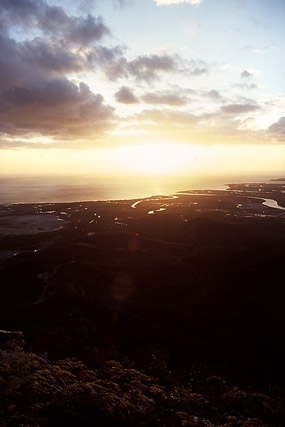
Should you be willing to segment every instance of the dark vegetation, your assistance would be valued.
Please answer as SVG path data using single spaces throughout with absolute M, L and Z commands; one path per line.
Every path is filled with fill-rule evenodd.
M 272 198 L 284 204 L 283 184 L 271 184 L 271 189 L 241 187 L 236 191 L 209 191 L 202 194 L 180 194 L 179 198 L 155 197 L 144 201 L 132 208 L 132 201 L 2 206 L 1 217 L 13 221 L 17 216 L 49 212 L 67 221 L 60 230 L 27 235 L 4 235 L 0 241 L 1 265 L 0 329 L 23 331 L 26 342 L 25 352 L 15 338 L 2 340 L 0 392 L 4 405 L 0 417 L 0 425 L 9 426 L 106 425 L 119 425 L 273 426 L 282 425 L 282 401 L 284 390 L 284 353 L 282 339 L 284 328 L 284 246 L 285 212 L 262 205 L 263 198 Z M 162 208 L 166 210 L 148 214 Z
M 187 371 L 170 371 L 165 354 L 149 347 L 141 356 L 140 369 L 134 368 L 128 358 L 120 362 L 112 360 L 105 361 L 97 356 L 95 365 L 92 369 L 78 359 L 69 358 L 51 363 L 35 354 L 23 352 L 21 345 L 14 339 L 2 344 L 0 353 L 1 381 L 0 395 L 2 404 L 0 411 L 0 421 L 2 426 L 41 426 L 60 427 L 64 425 L 77 426 L 163 426 L 275 426 L 282 425 L 283 406 L 281 398 L 267 394 L 228 385 L 220 377 L 209 375 L 204 365 L 193 366 Z

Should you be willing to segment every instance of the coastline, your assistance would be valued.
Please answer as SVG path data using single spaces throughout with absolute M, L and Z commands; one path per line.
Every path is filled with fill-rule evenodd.
M 198 177 L 192 176 L 174 179 L 168 179 L 155 177 L 135 179 L 127 179 L 116 181 L 109 178 L 105 180 L 101 178 L 91 177 L 78 178 L 72 177 L 0 177 L 0 204 L 31 203 L 63 203 L 117 200 L 126 200 L 150 197 L 156 194 L 167 195 L 185 190 L 191 188 L 191 191 L 200 190 L 204 191 L 209 190 L 226 190 L 229 182 L 238 184 L 246 182 L 253 183 L 258 183 L 262 182 L 269 183 L 272 176 L 264 175 L 258 176 L 200 176 Z
M 150 197 L 140 197 L 132 199 L 125 199 L 90 201 L 80 201 L 53 203 L 17 203 L 0 205 L 0 236 L 5 237 L 19 235 L 31 235 L 39 233 L 52 233 L 65 228 L 81 229 L 89 233 L 113 232 L 122 226 L 128 227 L 130 223 L 139 218 L 161 215 L 172 215 L 178 218 L 183 217 L 196 218 L 202 215 L 207 215 L 220 221 L 235 221 L 247 218 L 282 218 L 285 213 L 285 184 L 279 183 L 244 183 L 242 184 L 228 184 L 227 190 L 186 190 L 166 195 L 154 195 Z M 84 228 L 77 221 L 78 214 L 83 215 Z

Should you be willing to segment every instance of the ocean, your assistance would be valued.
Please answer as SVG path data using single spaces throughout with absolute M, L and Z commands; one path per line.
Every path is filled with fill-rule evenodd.
M 0 177 L 0 204 L 27 203 L 44 203 L 88 201 L 99 200 L 112 200 L 133 199 L 147 197 L 154 195 L 165 195 L 172 194 L 178 191 L 187 190 L 225 190 L 228 183 L 249 182 L 265 182 L 278 177 L 265 175 L 237 176 L 226 176 L 185 176 L 177 178 L 169 177 L 152 177 L 142 178 L 134 177 L 117 179 L 87 176 L 83 177 L 4 177 Z

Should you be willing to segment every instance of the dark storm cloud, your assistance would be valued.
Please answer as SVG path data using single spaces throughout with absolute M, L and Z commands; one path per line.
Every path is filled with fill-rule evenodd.
M 41 38 L 36 38 L 31 41 L 23 43 L 21 47 L 21 54 L 23 62 L 27 63 L 34 67 L 38 67 L 47 71 L 53 71 L 58 73 L 62 73 L 74 71 L 79 71 L 84 68 L 84 58 L 81 56 L 73 53 L 55 40 L 44 40 Z
M 82 55 L 78 55 L 74 52 L 70 51 L 56 41 L 47 39 L 37 38 L 21 43 L 15 41 L 0 34 L 0 70 L 2 71 L 0 75 L 0 92 L 9 88 L 24 85 L 31 81 L 42 80 L 47 80 L 51 78 L 64 76 L 66 72 L 70 72 L 83 70 L 89 66 L 87 58 Z
M 44 12 L 39 16 L 38 21 L 40 27 L 45 33 L 58 34 L 63 37 L 64 43 L 85 46 L 100 40 L 106 35 L 110 35 L 110 31 L 104 24 L 101 17 L 95 17 L 91 15 L 87 15 L 86 17 L 68 17 L 61 7 L 46 7 Z
M 88 138 L 102 135 L 104 131 L 110 129 L 116 119 L 113 108 L 105 104 L 102 95 L 93 93 L 85 83 L 75 84 L 67 77 L 68 73 L 93 69 L 100 66 L 100 60 L 103 64 L 108 56 L 116 57 L 115 51 L 111 49 L 104 51 L 100 44 L 102 38 L 110 33 L 100 17 L 96 18 L 91 15 L 83 17 L 76 17 L 68 16 L 62 8 L 57 6 L 49 6 L 46 2 L 39 0 L 0 0 L 0 20 L 3 24 L 0 31 L 0 130 L 3 134 L 16 136 L 17 135 L 34 134 L 51 135 L 57 138 L 63 138 L 67 135 Z M 22 26 L 28 35 L 28 29 L 36 29 L 38 36 L 34 38 L 19 42 L 13 39 L 11 30 L 10 35 L 8 30 Z M 94 58 L 89 58 L 92 51 L 98 51 Z
M 140 56 L 133 60 L 128 63 L 128 69 L 129 73 L 140 79 L 149 80 L 153 79 L 157 76 L 157 72 L 162 71 L 174 71 L 176 68 L 176 63 L 173 57 L 166 55 L 153 55 L 149 56 L 145 55 L 146 56 Z
M 0 68 L 2 72 L 0 75 L 0 89 L 8 85 L 17 85 L 29 80 L 34 80 L 40 77 L 48 78 L 52 77 L 65 75 L 67 73 L 104 68 L 111 63 L 116 63 L 122 54 L 122 50 L 118 47 L 110 48 L 106 48 L 102 46 L 94 46 L 89 49 L 71 49 L 65 45 L 58 39 L 37 37 L 30 41 L 19 43 L 0 34 Z
M 45 34 L 49 34 L 62 37 L 65 44 L 86 45 L 100 40 L 105 36 L 110 34 L 110 32 L 103 22 L 101 17 L 95 17 L 89 13 L 86 17 L 75 17 L 67 15 L 63 8 L 58 6 L 49 6 L 46 2 L 39 0 L 1 0 L 0 20 L 2 31 L 8 30 L 10 25 L 35 27 L 40 30 Z
M 160 72 L 169 72 L 178 70 L 178 65 L 175 57 L 170 56 L 166 55 L 146 55 L 142 56 L 139 56 L 133 60 L 129 61 L 123 56 L 115 58 L 112 62 L 106 63 L 105 72 L 108 78 L 112 80 L 115 80 L 119 78 L 131 76 L 138 80 L 146 81 L 146 82 L 154 80 L 158 78 Z
M 132 104 L 139 103 L 139 99 L 135 96 L 131 89 L 125 86 L 122 86 L 119 91 L 115 94 L 115 98 L 117 102 L 124 104 Z
M 29 67 L 25 67 L 23 63 L 22 65 L 21 52 L 19 46 L 14 40 L 6 38 L 6 37 L 0 34 L 0 71 L 1 69 L 0 78 L 0 90 L 12 84 L 18 84 L 22 82 L 26 77 L 27 72 Z
M 11 28 L 18 24 L 23 24 L 29 21 L 29 29 L 41 30 L 42 34 L 38 33 L 37 37 L 19 42 L 10 37 L 7 32 L 0 31 L 0 67 L 1 71 L 0 80 L 0 89 L 8 84 L 17 85 L 24 81 L 37 79 L 37 75 L 44 72 L 44 78 L 51 78 L 50 73 L 63 75 L 68 72 L 79 71 L 101 65 L 100 61 L 104 60 L 101 50 L 101 46 L 97 44 L 104 36 L 110 34 L 109 30 L 103 23 L 100 17 L 96 18 L 91 15 L 84 17 L 69 17 L 61 7 L 51 6 L 40 0 L 1 0 L 0 20 L 7 22 Z M 92 57 L 91 52 L 98 49 L 98 53 Z M 109 49 L 109 60 L 111 52 L 115 59 L 115 54 Z
M 13 87 L 1 94 L 0 101 L 0 111 L 8 111 L 13 108 L 36 105 L 39 107 L 43 106 L 48 107 L 55 107 L 58 105 L 63 105 L 71 103 L 76 103 L 80 102 L 91 95 L 91 92 L 87 85 L 82 83 L 79 88 L 73 83 L 66 79 L 59 79 L 55 80 L 40 82 L 29 87 Z
M 22 14 L 20 15 L 25 16 L 28 14 L 36 13 L 37 9 L 38 10 L 39 6 L 43 5 L 43 1 L 41 0 L 1 0 L 1 6 L 2 10 L 6 10 L 12 13 L 17 14 Z
M 150 81 L 158 78 L 161 72 L 170 72 L 179 68 L 175 58 L 167 55 L 150 55 L 140 56 L 128 61 L 121 46 L 105 47 L 101 43 L 104 36 L 110 35 L 110 31 L 105 25 L 100 17 L 95 17 L 89 14 L 85 17 L 72 17 L 67 15 L 63 8 L 56 6 L 50 6 L 42 0 L 3 0 L 0 16 L 13 27 L 13 25 L 25 25 L 29 22 L 29 28 L 40 30 L 36 38 L 22 42 L 17 42 L 8 36 L 8 32 L 2 32 L 0 43 L 0 65 L 4 73 L 0 82 L 0 87 L 5 88 L 7 83 L 18 85 L 30 79 L 33 80 L 38 78 L 38 74 L 43 73 L 46 79 L 62 76 L 70 72 L 76 72 L 87 70 L 101 69 L 110 80 L 121 78 L 133 77 L 138 80 Z
M 186 104 L 186 99 L 180 95 L 176 93 L 168 92 L 170 91 L 166 91 L 164 92 L 146 93 L 142 98 L 142 99 L 145 103 L 154 104 L 163 104 L 173 106 L 181 106 Z
M 127 78 L 129 75 L 127 68 L 127 59 L 118 55 L 119 56 L 113 58 L 108 61 L 109 60 L 104 60 L 103 56 L 104 63 L 103 67 L 102 67 L 105 74 L 108 79 L 113 81 L 117 80 L 121 78 Z M 94 54 L 91 55 L 94 56 Z
M 104 68 L 106 74 L 109 79 L 114 80 L 125 77 L 126 78 L 131 76 L 138 80 L 149 82 L 158 78 L 161 72 L 167 72 L 178 71 L 178 65 L 175 57 L 166 55 L 145 55 L 143 56 L 139 56 L 133 60 L 129 61 L 123 56 L 118 56 L 108 63 L 106 61 L 105 70 Z
M 111 47 L 111 48 L 100 45 L 88 50 L 86 54 L 86 61 L 85 66 L 90 68 L 95 67 L 99 67 L 104 73 L 106 77 L 110 80 L 116 80 L 121 77 L 127 77 L 128 75 L 126 68 L 127 61 L 124 55 L 124 49 L 119 46 Z
M 110 106 L 104 104 L 103 97 L 99 94 L 95 95 L 85 83 L 81 83 L 79 87 L 65 78 L 48 81 L 40 81 L 29 86 L 23 87 L 14 87 L 4 91 L 0 97 L 0 131 L 7 134 L 14 135 L 26 134 L 30 132 L 37 132 L 44 135 L 53 135 L 63 137 L 67 135 L 71 136 L 73 135 L 85 137 L 91 132 L 96 130 L 102 131 L 111 126 L 115 118 L 114 113 L 114 109 Z
M 43 7 L 43 2 L 40 0 L 1 0 L 0 5 L 0 27 L 2 30 L 6 29 L 7 31 L 9 25 L 30 25 L 34 23 L 36 17 L 40 11 L 40 8 Z
M 76 44 L 85 45 L 95 41 L 101 40 L 105 36 L 110 34 L 110 32 L 104 24 L 101 17 L 96 18 L 90 15 L 89 14 L 86 18 L 82 18 L 76 19 L 69 30 L 66 35 L 66 40 Z
M 50 6 L 44 5 L 41 9 L 37 16 L 37 23 L 38 27 L 42 29 L 43 31 L 52 33 L 57 34 L 60 32 L 68 32 L 74 20 L 72 18 L 68 17 L 64 10 L 60 7 L 56 6 Z
M 112 107 L 104 105 L 104 99 L 102 95 L 99 94 L 90 96 L 91 99 L 80 106 L 80 117 L 85 120 L 91 120 L 92 124 L 95 124 L 100 127 L 102 126 L 104 127 L 106 122 L 110 119 L 114 119 L 113 113 L 114 109 Z
M 222 105 L 221 110 L 222 112 L 228 114 L 233 114 L 233 115 L 237 114 L 241 114 L 250 112 L 255 111 L 261 109 L 261 107 L 255 104 L 231 104 L 223 106 Z

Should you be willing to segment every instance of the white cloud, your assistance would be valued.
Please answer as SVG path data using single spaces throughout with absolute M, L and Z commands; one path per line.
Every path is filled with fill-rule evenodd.
M 218 69 L 222 71 L 228 69 L 232 67 L 230 63 L 229 65 L 228 63 L 223 65 Z
M 197 5 L 201 4 L 203 0 L 154 0 L 157 5 L 159 6 L 175 4 L 187 3 Z
M 261 71 L 257 69 L 251 68 L 246 70 L 249 72 L 249 73 L 254 75 L 262 73 L 261 72 Z

